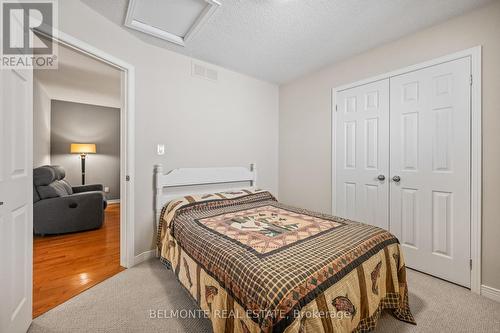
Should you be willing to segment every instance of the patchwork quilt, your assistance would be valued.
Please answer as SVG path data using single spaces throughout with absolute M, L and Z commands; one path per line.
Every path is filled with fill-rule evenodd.
M 374 329 L 382 310 L 388 309 L 397 319 L 416 324 L 409 308 L 404 261 L 398 241 L 393 235 L 383 229 L 344 219 L 292 207 L 280 203 L 267 191 L 243 190 L 186 197 L 170 202 L 162 211 L 158 233 L 158 247 L 162 262 L 172 269 L 182 284 L 211 320 L 214 332 L 366 332 Z

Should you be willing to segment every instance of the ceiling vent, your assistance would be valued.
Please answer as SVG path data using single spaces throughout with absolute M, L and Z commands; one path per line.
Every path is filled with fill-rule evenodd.
M 221 4 L 216 0 L 130 0 L 125 21 L 125 26 L 162 39 L 184 46 L 189 39 L 194 35 L 217 9 Z
M 213 81 L 218 81 L 218 71 L 214 69 L 209 68 L 203 65 L 198 63 L 192 62 L 192 75 L 195 77 L 206 79 Z

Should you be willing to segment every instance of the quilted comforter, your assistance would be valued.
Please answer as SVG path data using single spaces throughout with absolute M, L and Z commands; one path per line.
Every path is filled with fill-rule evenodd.
M 404 259 L 397 239 L 385 230 L 372 226 L 281 204 L 267 191 L 243 190 L 195 196 L 189 196 L 170 202 L 162 211 L 158 233 L 158 247 L 162 262 L 174 271 L 179 280 L 211 320 L 214 332 L 359 332 L 370 331 L 375 327 L 382 310 L 387 309 L 398 319 L 411 323 L 415 323 L 409 308 Z

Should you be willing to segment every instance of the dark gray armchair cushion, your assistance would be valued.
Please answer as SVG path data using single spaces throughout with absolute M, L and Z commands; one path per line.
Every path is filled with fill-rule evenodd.
M 34 230 L 35 234 L 57 234 L 95 229 L 101 227 L 104 220 L 104 209 L 102 205 L 106 203 L 103 192 L 87 192 L 75 194 L 60 198 L 54 198 L 38 201 L 34 207 Z
M 58 180 L 61 180 L 65 178 L 65 171 L 61 166 L 57 165 L 53 165 L 49 167 L 53 169 Z
M 57 180 L 46 186 L 39 186 L 38 185 L 37 190 L 41 200 L 46 199 L 60 197 L 64 197 L 72 194 L 73 193 L 69 193 L 67 186 L 65 186 L 64 182 Z
M 53 165 L 49 167 L 52 168 L 58 181 L 59 181 L 59 186 L 65 187 L 64 188 L 67 193 L 67 195 L 69 195 L 73 194 L 73 191 L 71 185 L 64 179 L 66 174 L 65 173 L 65 169 L 58 165 Z
M 78 193 L 92 191 L 103 191 L 103 185 L 101 184 L 88 184 L 90 185 L 86 185 L 74 186 L 72 188 L 72 192 L 74 193 Z
M 60 182 L 62 186 L 64 186 L 65 189 L 68 194 L 69 195 L 73 194 L 73 189 L 71 185 L 64 179 L 58 181 Z
M 44 166 L 33 169 L 33 175 L 35 188 L 40 200 L 58 197 L 62 197 L 73 194 L 72 188 L 67 181 L 63 179 L 65 176 L 65 172 L 63 168 L 59 166 Z
M 37 191 L 36 187 L 33 184 L 33 202 L 35 203 L 39 201 L 40 199 L 40 198 Z
M 33 171 L 33 181 L 35 186 L 44 186 L 48 185 L 58 179 L 55 173 L 54 169 L 49 166 L 40 166 L 42 167 L 35 168 Z

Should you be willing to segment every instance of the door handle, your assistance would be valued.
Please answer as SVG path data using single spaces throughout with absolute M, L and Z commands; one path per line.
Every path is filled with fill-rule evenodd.
M 393 176 L 392 180 L 397 183 L 399 183 L 401 180 L 400 176 L 396 176 L 398 175 L 394 176 Z
M 385 180 L 385 176 L 383 175 L 378 175 L 377 179 L 380 181 L 384 181 Z

